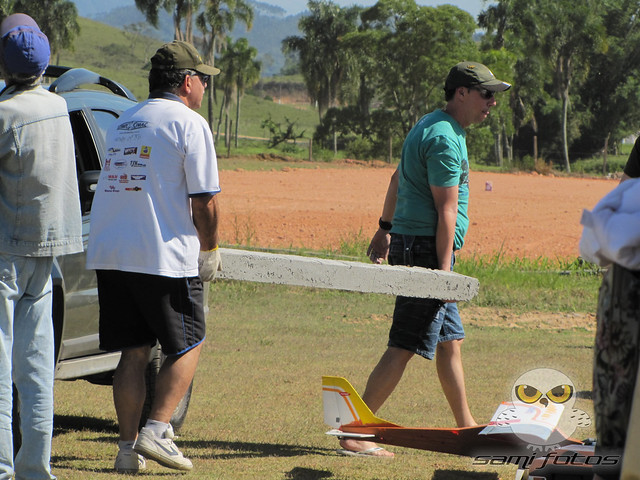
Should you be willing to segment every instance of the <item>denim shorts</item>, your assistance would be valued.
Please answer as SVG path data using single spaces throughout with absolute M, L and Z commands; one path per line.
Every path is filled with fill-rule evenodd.
M 398 296 L 396 300 L 392 325 L 390 330 L 388 346 L 408 350 L 430 360 L 434 358 L 437 343 L 461 339 L 465 337 L 464 331 L 456 303 L 446 303 L 441 300 Z M 389 263 L 393 265 L 417 266 L 434 269 L 438 268 L 435 237 L 416 236 L 392 234 L 389 255 Z M 456 258 L 452 256 L 452 268 Z

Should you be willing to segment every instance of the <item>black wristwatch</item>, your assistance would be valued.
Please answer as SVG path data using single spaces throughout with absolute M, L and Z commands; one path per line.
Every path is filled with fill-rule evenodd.
M 387 231 L 390 231 L 392 228 L 392 223 L 390 222 L 383 221 L 381 217 L 380 216 L 379 223 L 378 221 L 380 229 Z

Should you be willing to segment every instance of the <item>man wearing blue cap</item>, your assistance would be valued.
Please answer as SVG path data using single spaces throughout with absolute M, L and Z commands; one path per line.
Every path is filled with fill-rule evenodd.
M 0 70 L 6 86 L 0 93 L 0 226 L 0 479 L 54 479 L 50 467 L 51 445 L 53 426 L 54 339 L 52 319 L 51 274 L 54 256 L 82 252 L 81 217 L 75 163 L 73 138 L 65 100 L 41 87 L 41 77 L 49 62 L 50 50 L 47 38 L 32 18 L 24 14 L 14 14 L 6 18 L 0 26 Z M 14 459 L 12 432 L 12 383 L 16 386 L 20 403 L 22 444 Z

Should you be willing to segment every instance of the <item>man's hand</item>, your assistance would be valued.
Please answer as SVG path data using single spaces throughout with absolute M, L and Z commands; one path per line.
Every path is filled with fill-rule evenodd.
M 209 282 L 214 280 L 217 271 L 222 271 L 221 255 L 217 246 L 215 249 L 207 251 L 199 251 L 198 263 L 199 275 L 203 282 Z
M 387 259 L 389 250 L 390 239 L 390 235 L 388 231 L 379 228 L 374 235 L 367 250 L 367 255 L 373 263 L 382 264 Z

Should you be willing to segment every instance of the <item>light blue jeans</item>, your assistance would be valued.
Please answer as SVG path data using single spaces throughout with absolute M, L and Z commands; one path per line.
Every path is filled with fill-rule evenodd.
M 0 254 L 0 480 L 11 479 L 14 474 L 16 480 L 55 479 L 50 470 L 51 445 L 53 425 L 54 338 L 53 334 L 51 281 L 52 257 L 28 257 Z M 22 446 L 16 457 L 14 466 L 12 431 L 12 383 L 17 386 L 20 406 Z

